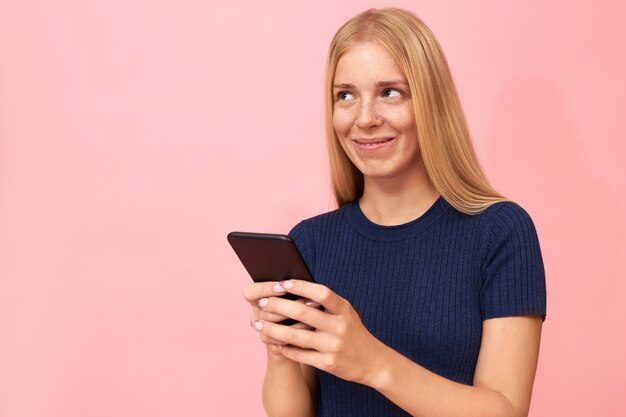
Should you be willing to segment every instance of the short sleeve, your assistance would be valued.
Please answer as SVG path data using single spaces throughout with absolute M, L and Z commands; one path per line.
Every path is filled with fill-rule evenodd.
M 526 315 L 540 315 L 545 322 L 546 312 L 546 287 L 544 266 L 536 230 L 528 213 L 516 203 L 504 202 L 493 206 L 493 211 L 487 220 L 485 243 L 486 250 L 482 266 L 482 285 L 480 295 L 481 315 L 483 320 L 499 317 Z
M 289 235 L 294 241 L 308 268 L 312 275 L 315 277 L 314 262 L 314 251 L 311 243 L 308 237 L 308 233 L 306 229 L 306 222 L 302 221 L 292 228 Z

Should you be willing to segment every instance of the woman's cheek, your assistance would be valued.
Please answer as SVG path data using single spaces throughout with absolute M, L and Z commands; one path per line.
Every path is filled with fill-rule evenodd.
M 333 126 L 335 130 L 340 138 L 344 137 L 346 134 L 347 119 L 344 111 L 336 110 L 333 115 Z
M 383 115 L 384 118 L 387 122 L 390 125 L 394 128 L 401 131 L 413 128 L 415 125 L 414 120 L 414 116 L 412 108 L 400 108 L 396 107 L 396 108 L 391 109 Z
M 405 115 L 404 122 L 404 128 L 407 129 L 414 129 L 415 127 L 415 120 L 412 109 Z

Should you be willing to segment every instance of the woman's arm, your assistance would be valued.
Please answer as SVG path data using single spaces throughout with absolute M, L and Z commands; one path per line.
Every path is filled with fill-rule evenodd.
M 385 355 L 384 365 L 373 374 L 369 385 L 378 390 L 396 404 L 415 416 L 449 417 L 462 416 L 527 417 L 529 408 L 533 384 L 538 357 L 542 321 L 540 317 L 520 316 L 486 320 L 483 324 L 483 334 L 478 361 L 474 376 L 473 386 L 464 385 L 448 380 L 429 371 L 389 348 Z
M 288 291 L 320 303 L 326 308 L 324 312 L 274 297 L 264 308 L 268 311 L 288 316 L 314 327 L 316 331 L 293 329 L 273 323 L 266 323 L 261 332 L 266 336 L 292 346 L 283 346 L 280 353 L 287 358 L 322 369 L 341 378 L 373 387 L 399 406 L 415 416 L 443 417 L 472 416 L 523 417 L 527 416 L 538 355 L 542 320 L 538 317 L 512 317 L 487 320 L 483 322 L 483 336 L 473 387 L 451 381 L 433 373 L 386 346 L 367 331 L 349 302 L 323 286 L 295 280 L 284 284 Z
M 317 384 L 317 377 L 314 370 L 310 366 L 298 363 L 285 357 L 278 352 L 276 347 L 268 345 L 267 366 L 263 387 L 263 404 L 268 417 L 285 417 L 301 416 L 306 417 L 315 415 L 315 407 L 314 396 Z
M 314 371 L 310 366 L 296 362 L 282 355 L 276 345 L 282 342 L 260 333 L 260 340 L 267 345 L 267 365 L 262 394 L 263 404 L 268 417 L 274 417 L 313 416 L 315 408 L 314 397 L 317 386 L 317 377 Z M 273 296 L 279 296 L 285 293 L 275 282 L 252 283 L 243 290 L 243 296 L 251 305 L 253 309 L 251 323 L 259 331 L 261 327 L 261 321 L 265 323 L 277 323 L 287 318 L 281 315 L 262 310 L 258 302 L 261 298 L 269 299 Z M 308 327 L 299 323 L 294 325 L 294 330 Z

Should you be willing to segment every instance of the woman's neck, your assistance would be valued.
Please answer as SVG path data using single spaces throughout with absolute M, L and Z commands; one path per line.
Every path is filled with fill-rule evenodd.
M 428 210 L 440 195 L 430 179 L 420 161 L 417 168 L 406 175 L 392 178 L 380 178 L 364 177 L 364 192 L 359 201 L 359 206 L 366 217 L 375 224 L 389 226 L 403 224 L 416 219 Z

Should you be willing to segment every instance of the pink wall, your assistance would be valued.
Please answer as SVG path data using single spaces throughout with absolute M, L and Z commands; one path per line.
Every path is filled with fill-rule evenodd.
M 323 145 L 321 85 L 326 48 L 339 23 L 368 6 L 401 5 L 405 2 L 347 1 L 296 2 L 291 0 L 238 2 L 126 0 L 86 1 L 1 0 L 0 5 L 0 417 L 237 416 L 263 415 L 259 397 L 265 354 L 248 322 L 249 309 L 239 294 L 249 279 L 224 240 L 231 229 L 285 232 L 298 220 L 332 208 Z M 623 416 L 626 381 L 626 186 L 624 128 L 626 101 L 626 7 L 622 1 L 488 1 L 407 2 L 432 28 L 446 51 L 459 88 L 480 157 L 495 185 L 529 210 L 538 227 L 548 274 L 549 306 L 531 416 Z

